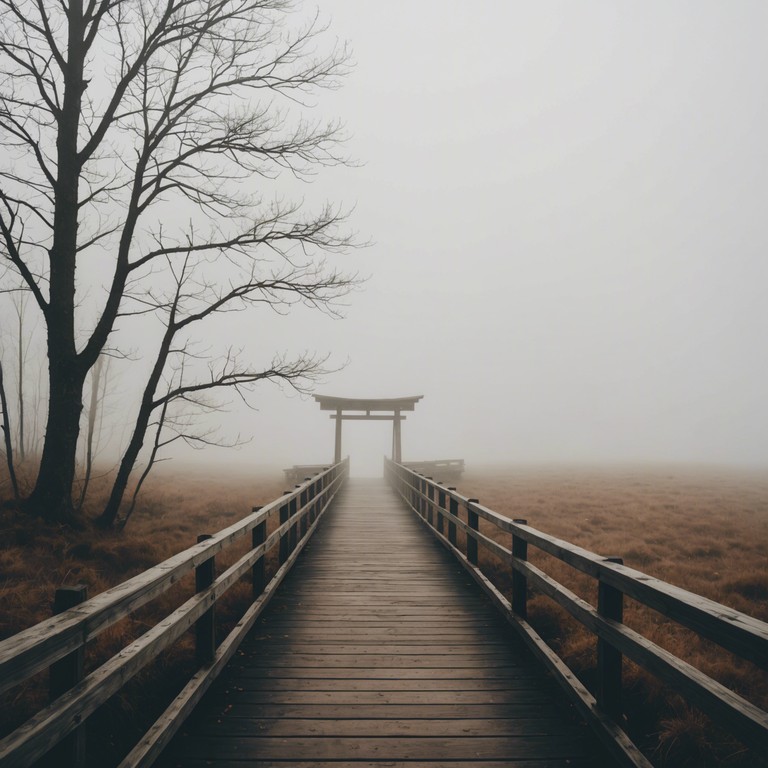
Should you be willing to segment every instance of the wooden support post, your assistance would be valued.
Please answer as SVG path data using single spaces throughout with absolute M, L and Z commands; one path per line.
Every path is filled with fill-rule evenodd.
M 617 720 L 621 719 L 622 677 L 622 653 L 604 640 L 598 637 L 597 653 L 598 659 L 597 703 L 612 719 Z M 600 616 L 619 622 L 623 622 L 623 593 L 614 587 L 607 584 L 600 580 L 598 584 L 598 612 Z M 618 557 L 611 557 L 604 560 L 612 563 L 623 564 L 623 559 Z
M 426 519 L 426 501 L 425 497 L 426 493 L 426 479 L 423 477 L 419 477 L 419 513 L 422 518 Z
M 253 599 L 256 600 L 262 593 L 266 584 L 266 571 L 265 567 L 266 559 L 266 553 L 263 553 L 255 562 L 252 569 L 252 583 Z M 252 531 L 252 547 L 254 549 L 264 543 L 266 539 L 266 520 L 255 526 Z M 253 508 L 254 513 L 259 511 L 262 508 L 258 506 Z
M 342 454 L 342 410 L 338 409 L 336 412 L 335 439 L 334 464 L 338 464 L 341 460 Z
M 280 535 L 279 556 L 279 565 L 283 565 L 287 561 L 289 554 L 289 548 L 290 538 L 289 531 L 285 531 Z M 281 526 L 288 521 L 290 512 L 289 502 L 287 502 L 280 507 L 279 516 L 279 522 Z M 284 494 L 288 494 L 292 491 L 285 491 Z
M 428 506 L 427 507 L 427 520 L 430 526 L 434 526 L 434 487 L 432 483 L 432 478 L 428 478 L 429 481 L 427 485 Z
M 308 514 L 308 525 L 312 524 L 316 518 L 317 507 L 317 503 L 316 499 L 317 495 L 317 489 L 319 485 L 319 480 L 316 480 L 309 485 L 308 490 L 309 498 L 312 502 Z
M 526 576 L 513 568 L 512 577 L 512 607 L 515 614 L 522 619 L 527 619 L 527 595 L 528 585 Z M 523 561 L 527 561 L 527 556 L 528 544 L 526 540 L 517 535 L 513 534 L 512 539 L 512 552 L 513 556 Z M 527 525 L 527 520 L 523 519 L 514 519 L 513 522 L 517 524 Z
M 201 666 L 210 663 L 214 658 L 216 649 L 215 630 L 215 607 L 212 603 L 210 608 L 195 622 L 195 636 L 196 658 L 197 664 Z M 195 568 L 195 584 L 196 592 L 200 593 L 213 583 L 215 576 L 215 556 L 211 556 Z M 204 534 L 197 537 L 198 543 L 213 538 L 208 534 Z
M 448 539 L 452 546 L 456 547 L 457 535 L 456 537 L 457 528 L 455 523 L 452 518 L 449 518 L 448 525 Z M 458 502 L 455 498 L 451 497 L 449 501 L 449 512 L 454 516 L 458 516 Z M 455 491 L 456 487 L 449 487 L 448 491 Z
M 289 553 L 292 553 L 296 549 L 298 537 L 298 522 L 294 520 L 294 521 L 290 528 Z M 298 500 L 295 495 L 291 500 L 289 510 L 290 508 L 289 516 L 292 520 L 296 516 L 298 508 Z M 295 488 L 299 488 L 298 484 Z
M 437 529 L 438 533 L 443 534 L 444 526 L 444 517 L 442 512 L 445 508 L 445 500 L 446 498 L 444 489 L 442 487 L 438 487 L 438 499 L 437 522 Z M 438 483 L 439 486 L 442 486 L 442 483 Z
M 323 481 L 320 477 L 315 483 L 313 487 L 314 505 L 313 503 L 312 522 L 313 522 L 319 517 L 322 506 L 322 499 Z
M 84 676 L 85 647 L 81 646 L 50 666 L 49 674 L 49 694 L 51 701 L 63 694 L 82 680 Z M 86 732 L 84 723 L 82 723 L 52 749 L 53 764 L 67 768 L 80 768 L 85 765 Z M 78 605 L 87 599 L 87 587 L 82 585 L 60 587 L 56 591 L 52 608 L 53 614 L 57 615 Z
M 467 560 L 473 565 L 478 566 L 478 541 L 468 531 L 467 536 Z M 479 531 L 479 517 L 476 512 L 471 510 L 468 504 L 477 503 L 480 501 L 474 497 L 468 500 L 467 513 L 468 525 L 473 531 Z
M 309 524 L 310 511 L 307 509 L 302 517 L 300 525 L 300 538 L 303 539 L 307 532 Z M 310 498 L 310 487 L 308 484 L 301 495 L 301 501 L 300 506 L 302 510 L 307 506 Z M 312 478 L 307 477 L 304 481 L 308 481 Z

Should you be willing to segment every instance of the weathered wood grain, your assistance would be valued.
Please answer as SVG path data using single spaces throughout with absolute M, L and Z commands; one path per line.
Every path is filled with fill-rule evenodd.
M 382 483 L 351 482 L 330 512 L 274 600 L 162 759 L 160 766 L 194 766 L 203 758 L 213 768 L 235 759 L 246 765 L 342 765 L 351 758 L 363 765 L 371 759 L 387 765 L 402 760 L 433 766 L 462 761 L 468 765 L 516 765 L 534 757 L 538 765 L 600 759 L 594 764 L 609 765 L 587 728 L 572 723 L 557 701 L 557 688 L 538 670 L 497 612 L 465 573 L 426 535 Z

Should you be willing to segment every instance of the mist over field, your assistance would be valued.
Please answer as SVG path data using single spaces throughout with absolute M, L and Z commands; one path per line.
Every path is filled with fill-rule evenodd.
M 269 312 L 227 314 L 218 319 L 201 346 L 234 345 L 247 358 L 268 363 L 274 353 L 329 352 L 331 372 L 315 391 L 351 397 L 425 396 L 403 424 L 404 459 L 465 458 L 469 464 L 512 462 L 552 463 L 675 462 L 766 466 L 768 459 L 767 373 L 768 279 L 766 204 L 768 101 L 765 97 L 767 6 L 761 2 L 523 3 L 361 2 L 321 0 L 318 12 L 329 23 L 328 38 L 350 41 L 355 64 L 340 89 L 318 98 L 317 114 L 343 119 L 349 139 L 344 149 L 357 165 L 321 169 L 311 185 L 279 181 L 267 189 L 302 195 L 310 203 L 328 199 L 353 209 L 350 225 L 369 246 L 329 259 L 343 270 L 361 273 L 368 281 L 346 299 L 342 320 L 299 307 L 284 316 Z M 328 462 L 333 456 L 333 423 L 310 398 L 266 384 L 254 394 L 251 411 L 235 398 L 224 412 L 210 415 L 225 438 L 252 438 L 237 451 L 170 449 L 181 460 L 244 466 Z M 106 416 L 105 457 L 125 444 L 154 341 L 151 321 L 123 321 L 114 336 L 133 360 L 115 360 Z M 343 453 L 353 455 L 352 474 L 379 474 L 381 456 L 391 449 L 391 428 L 388 422 L 346 422 Z M 96 263 L 77 274 L 93 296 L 102 280 Z M 3 306 L 3 344 L 8 347 L 13 313 Z M 30 304 L 30 327 L 43 332 Z
M 764 97 L 768 55 L 762 41 L 768 9 L 759 2 L 477 4 L 411 3 L 363 4 L 339 0 L 322 4 L 336 35 L 351 40 L 357 65 L 344 86 L 325 107 L 344 117 L 352 136 L 348 150 L 364 162 L 360 168 L 335 171 L 316 183 L 355 205 L 354 226 L 375 243 L 351 259 L 371 280 L 351 301 L 346 321 L 310 321 L 298 315 L 268 327 L 278 343 L 331 351 L 346 366 L 317 391 L 347 396 L 425 395 L 402 427 L 405 459 L 464 457 L 469 461 L 600 462 L 629 461 L 767 464 L 768 410 L 764 396 L 768 362 L 764 338 L 768 329 L 766 195 L 768 103 Z M 328 461 L 334 426 L 314 403 L 265 392 L 253 421 L 257 437 L 247 456 L 286 461 Z M 344 424 L 345 450 L 353 456 L 353 471 L 379 472 L 379 456 L 390 449 L 389 423 Z

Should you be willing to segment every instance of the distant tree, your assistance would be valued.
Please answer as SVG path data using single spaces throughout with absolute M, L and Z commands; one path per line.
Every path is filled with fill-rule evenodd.
M 27 447 L 28 435 L 26 431 L 25 394 L 26 372 L 26 365 L 30 343 L 30 333 L 27 326 L 26 309 L 30 294 L 25 290 L 13 291 L 13 298 L 12 302 L 16 317 L 16 343 L 15 347 L 16 355 L 17 381 L 16 393 L 17 403 L 17 448 L 20 461 L 24 462 L 27 456 Z
M 19 489 L 15 469 L 12 444 L 10 419 L 4 382 L 2 362 L 0 359 L 0 409 L 2 412 L 2 422 L 0 422 L 0 429 L 2 429 L 4 440 L 3 439 L 4 450 L 11 486 L 15 499 L 19 500 Z
M 291 33 L 289 0 L 65 0 L 49 4 L 36 0 L 0 0 L 0 177 L 0 238 L 3 258 L 29 289 L 44 319 L 47 337 L 48 397 L 47 423 L 37 482 L 26 503 L 29 511 L 64 521 L 72 514 L 72 494 L 85 379 L 107 345 L 119 317 L 132 315 L 143 300 L 149 312 L 162 311 L 154 292 L 163 282 L 162 271 L 194 258 L 198 269 L 207 264 L 204 281 L 210 315 L 236 300 L 256 306 L 259 287 L 274 281 L 309 304 L 323 307 L 350 288 L 347 277 L 313 266 L 314 251 L 345 249 L 351 241 L 338 227 L 343 217 L 329 205 L 312 214 L 278 194 L 271 202 L 256 190 L 282 173 L 305 180 L 319 167 L 344 161 L 338 156 L 339 124 L 307 120 L 304 108 L 318 89 L 336 86 L 347 67 L 346 51 L 333 47 L 328 54 L 318 53 L 322 29 L 315 20 Z M 218 368 L 221 382 L 302 376 L 316 373 L 316 360 L 284 360 L 268 370 Z M 105 286 L 88 282 L 86 264 L 110 267 Z M 129 455 L 144 438 L 142 424 L 149 406 L 143 401 Z M 145 394 L 155 392 L 159 380 L 154 367 Z
M 108 382 L 109 364 L 111 358 L 101 354 L 91 371 L 90 395 L 86 421 L 86 429 L 84 451 L 85 455 L 84 470 L 77 506 L 80 510 L 85 501 L 90 483 L 98 440 L 101 436 L 101 429 L 97 430 L 97 424 L 103 427 L 103 420 Z

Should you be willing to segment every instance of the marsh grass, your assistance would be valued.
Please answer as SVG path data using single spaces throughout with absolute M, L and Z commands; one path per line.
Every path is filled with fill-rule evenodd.
M 526 519 L 531 526 L 604 556 L 621 556 L 627 565 L 768 622 L 768 474 L 707 468 L 542 469 L 529 467 L 480 469 L 464 475 L 459 490 L 511 519 Z M 749 767 L 767 765 L 647 672 L 625 659 L 624 690 L 629 732 L 657 765 L 682 768 Z M 737 657 L 635 601 L 625 599 L 625 623 L 762 708 L 768 710 L 768 677 L 764 670 Z M 531 593 L 528 606 L 530 622 L 593 692 L 595 683 L 596 639 L 549 598 Z M 591 604 L 596 605 L 596 580 L 529 546 L 529 560 Z M 505 565 L 481 549 L 480 563 L 504 593 L 510 594 L 511 580 Z M 510 537 L 481 520 L 481 531 L 508 547 Z
M 458 488 L 503 515 L 527 519 L 532 526 L 606 556 L 619 555 L 630 566 L 768 621 L 768 476 L 745 472 L 681 469 L 561 470 L 505 467 L 467 472 Z M 198 534 L 218 531 L 281 494 L 285 485 L 278 472 L 257 474 L 161 468 L 149 479 L 142 501 L 122 533 L 50 526 L 8 508 L 0 508 L 0 639 L 47 618 L 56 587 L 84 583 L 92 597 L 195 543 Z M 764 764 L 679 697 L 631 662 L 625 661 L 624 690 L 629 732 L 658 766 L 681 768 L 752 767 Z M 105 768 L 116 764 L 183 686 L 194 667 L 193 637 L 187 633 L 90 718 L 88 767 Z M 765 673 L 646 608 L 626 600 L 625 621 L 646 636 L 764 708 L 768 707 L 768 684 Z M 530 595 L 529 620 L 589 687 L 594 684 L 595 639 L 547 597 Z M 91 670 L 142 634 L 194 592 L 192 575 L 174 588 L 105 632 L 87 648 L 86 663 Z M 0 699 L 0 727 L 5 734 L 22 723 L 47 702 L 47 674 L 40 674 Z M 530 560 L 594 605 L 595 580 L 530 547 Z M 246 578 L 227 593 L 216 608 L 221 638 L 239 618 L 251 600 L 250 586 Z M 481 563 L 507 593 L 510 586 L 507 570 L 480 548 Z M 246 541 L 217 557 L 216 571 L 220 573 L 245 551 Z M 102 480 L 85 515 L 96 516 L 108 482 Z M 482 530 L 509 547 L 510 539 L 481 520 Z M 274 556 L 267 564 L 270 574 L 277 567 Z M 459 531 L 459 547 L 465 547 L 465 536 Z
M 148 480 L 144 497 L 123 531 L 102 531 L 86 525 L 82 530 L 47 524 L 8 507 L 0 509 L 0 640 L 49 617 L 55 589 L 63 585 L 86 584 L 90 597 L 120 583 L 196 543 L 198 534 L 214 533 L 250 513 L 253 506 L 266 504 L 283 493 L 284 485 L 278 472 L 246 474 L 223 470 L 203 471 L 199 469 L 159 470 Z M 88 768 L 107 768 L 119 761 L 183 687 L 194 668 L 194 642 L 189 631 L 90 717 L 88 731 Z M 86 671 L 93 670 L 153 626 L 194 593 L 194 574 L 190 574 L 168 591 L 102 633 L 86 647 Z M 20 725 L 47 703 L 47 674 L 39 674 L 0 698 L 0 732 L 3 736 Z M 243 614 L 251 599 L 251 585 L 246 577 L 227 592 L 217 604 L 217 636 L 224 637 Z M 249 541 L 242 541 L 216 556 L 216 572 L 222 572 L 246 551 Z M 92 505 L 84 514 L 95 516 L 108 489 L 106 480 L 94 490 Z M 267 560 L 268 576 L 276 569 L 276 555 Z M 277 526 L 276 514 L 268 522 L 268 532 Z

